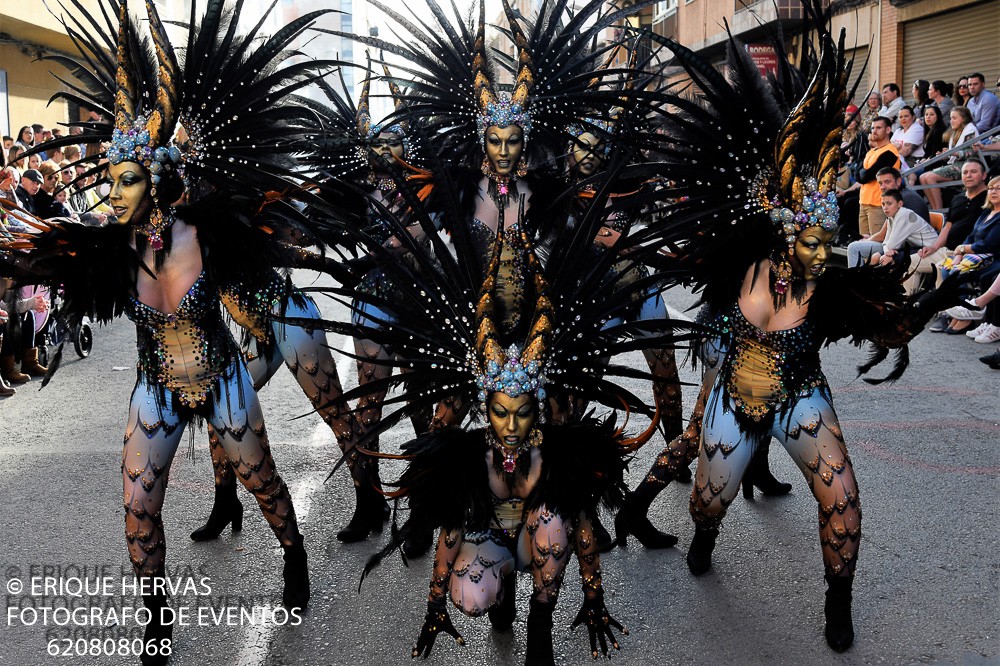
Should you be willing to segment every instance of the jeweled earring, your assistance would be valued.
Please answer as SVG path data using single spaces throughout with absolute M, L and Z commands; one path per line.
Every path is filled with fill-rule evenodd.
M 516 169 L 516 176 L 520 178 L 524 178 L 527 174 L 528 170 L 525 158 L 519 158 L 518 165 Z

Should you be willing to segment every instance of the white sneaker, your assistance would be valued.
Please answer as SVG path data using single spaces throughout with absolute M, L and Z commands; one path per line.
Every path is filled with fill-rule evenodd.
M 956 306 L 945 311 L 951 318 L 966 321 L 975 321 L 983 319 L 985 313 L 985 309 L 975 311 L 962 306 Z
M 967 337 L 975 339 L 981 334 L 987 331 L 992 325 L 984 322 L 977 327 L 966 332 Z
M 986 344 L 1000 342 L 1000 327 L 994 325 L 990 325 L 987 329 L 975 338 L 975 342 Z

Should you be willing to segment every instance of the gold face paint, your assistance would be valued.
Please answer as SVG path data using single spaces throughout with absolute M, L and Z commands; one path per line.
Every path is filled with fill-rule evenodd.
M 108 165 L 108 175 L 110 186 L 109 202 L 120 224 L 138 223 L 148 215 L 152 207 L 152 198 L 149 194 L 150 188 L 150 182 L 144 167 L 140 163 L 124 161 L 116 165 Z
M 525 441 L 536 421 L 537 411 L 534 395 L 526 394 L 513 398 L 498 390 L 490 395 L 487 408 L 490 425 L 499 441 L 507 448 L 515 449 Z
M 601 140 L 591 132 L 585 132 L 575 138 L 568 160 L 569 168 L 581 176 L 589 176 L 599 170 L 603 162 L 603 158 L 600 151 L 602 144 Z
M 825 264 L 831 253 L 834 231 L 827 231 L 818 226 L 814 226 L 805 229 L 799 233 L 795 243 L 792 264 L 796 273 L 808 281 L 816 280 L 825 270 Z
M 488 128 L 485 134 L 485 147 L 486 155 L 495 173 L 500 176 L 511 176 L 515 171 L 523 151 L 523 131 L 518 125 L 510 125 L 503 128 L 492 126 Z

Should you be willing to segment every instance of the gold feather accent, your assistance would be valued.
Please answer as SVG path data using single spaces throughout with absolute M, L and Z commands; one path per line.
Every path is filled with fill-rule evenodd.
M 128 58 L 126 51 L 129 17 L 126 0 L 122 0 L 120 6 L 117 57 L 118 66 L 116 74 L 115 113 L 115 127 L 123 132 L 131 128 L 135 120 L 134 101 L 137 95 L 134 82 L 131 77 L 126 65 Z

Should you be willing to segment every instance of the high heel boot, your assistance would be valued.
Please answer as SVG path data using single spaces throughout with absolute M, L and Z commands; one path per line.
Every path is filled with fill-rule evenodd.
M 171 611 L 164 613 L 163 609 L 168 608 L 166 595 L 143 595 L 144 606 L 151 612 L 150 621 L 145 627 L 143 639 L 143 650 L 140 655 L 140 660 L 143 666 L 162 666 L 167 663 L 169 656 L 162 653 L 165 641 L 170 645 L 167 653 L 173 652 L 172 639 L 173 624 Z M 164 618 L 171 621 L 168 623 L 163 623 Z
M 630 533 L 645 547 L 651 549 L 660 549 L 672 547 L 677 543 L 677 537 L 671 534 L 659 530 L 654 527 L 648 518 L 648 511 L 651 503 L 665 485 L 654 484 L 644 479 L 635 490 L 629 493 L 624 504 L 615 517 L 616 542 L 619 547 L 627 547 L 627 537 Z
M 355 487 L 356 503 L 354 514 L 348 524 L 335 535 L 338 540 L 345 543 L 354 543 L 367 539 L 372 532 L 381 530 L 383 522 L 388 519 L 390 513 L 388 504 L 383 496 L 368 484 Z
M 232 483 L 215 486 L 215 500 L 209 517 L 204 525 L 191 533 L 190 538 L 197 542 L 215 539 L 220 535 L 227 525 L 232 524 L 232 529 L 234 533 L 241 531 L 243 520 L 243 506 L 237 497 L 236 483 L 234 479 Z
M 527 620 L 527 630 L 525 666 L 552 666 L 554 662 L 552 635 L 554 602 L 544 602 L 531 598 L 529 605 L 529 612 Z
M 695 535 L 690 545 L 686 558 L 689 569 L 693 575 L 700 576 L 711 568 L 713 551 L 715 547 L 718 534 L 718 527 L 710 527 L 697 524 Z
M 294 608 L 305 609 L 310 597 L 310 589 L 307 566 L 307 556 L 304 548 L 302 535 L 298 535 L 291 546 L 283 546 L 284 552 L 283 557 L 284 561 L 283 574 L 284 585 L 282 597 L 283 604 L 287 608 Z
M 758 488 L 765 497 L 788 495 L 792 488 L 791 484 L 778 481 L 769 470 L 768 455 L 770 446 L 769 442 L 760 446 L 754 454 L 742 481 L 742 491 L 744 498 L 748 501 L 754 501 L 754 487 Z
M 826 621 L 825 636 L 828 645 L 836 652 L 845 652 L 854 642 L 854 631 L 851 614 L 853 575 L 845 576 L 835 576 L 827 574 L 825 578 L 828 586 L 824 608 Z

